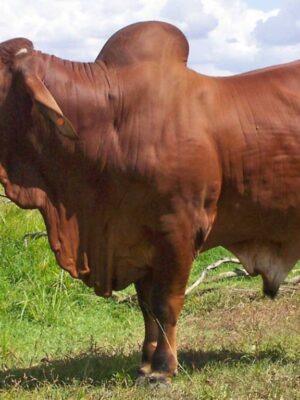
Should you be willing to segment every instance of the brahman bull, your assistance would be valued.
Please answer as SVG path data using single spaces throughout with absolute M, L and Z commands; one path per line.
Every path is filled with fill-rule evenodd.
M 145 321 L 145 339 L 143 344 L 141 373 L 149 379 L 167 380 L 176 372 L 176 323 L 183 303 L 186 284 L 195 253 L 221 245 L 235 253 L 251 275 L 261 274 L 264 284 L 264 293 L 274 297 L 280 284 L 300 257 L 300 61 L 236 76 L 219 78 L 204 76 L 187 68 L 188 44 L 184 35 L 175 26 L 160 22 L 144 22 L 131 25 L 119 31 L 108 40 L 94 63 L 69 62 L 37 51 L 29 40 L 20 38 L 0 43 L 0 180 L 8 197 L 21 208 L 38 208 L 45 221 L 51 247 L 60 266 L 95 290 L 96 294 L 106 297 L 134 282 Z

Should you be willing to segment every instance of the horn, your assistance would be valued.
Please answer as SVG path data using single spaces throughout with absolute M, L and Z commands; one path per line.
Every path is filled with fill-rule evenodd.
M 15 55 L 16 56 L 22 55 L 23 54 L 27 54 L 28 53 L 28 49 L 26 48 L 22 48 L 16 52 Z

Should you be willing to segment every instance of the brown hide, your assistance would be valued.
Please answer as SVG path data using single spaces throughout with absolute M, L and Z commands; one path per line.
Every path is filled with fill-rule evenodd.
M 145 276 L 150 270 L 164 275 L 164 269 L 173 268 L 184 286 L 194 252 L 222 245 L 236 253 L 250 273 L 262 273 L 267 293 L 276 292 L 281 281 L 300 256 L 299 218 L 300 202 L 300 63 L 294 63 L 227 78 L 214 78 L 201 75 L 187 68 L 188 44 L 182 33 L 170 24 L 150 22 L 131 25 L 116 33 L 105 45 L 94 63 L 76 63 L 63 60 L 33 50 L 31 42 L 24 39 L 17 39 L 0 44 L 0 160 L 1 164 L 0 179 L 8 196 L 22 208 L 39 208 L 45 220 L 50 243 L 59 264 L 74 277 L 81 279 L 100 295 L 108 297 L 113 289 L 121 289 Z M 167 247 L 173 255 L 174 267 L 161 256 Z

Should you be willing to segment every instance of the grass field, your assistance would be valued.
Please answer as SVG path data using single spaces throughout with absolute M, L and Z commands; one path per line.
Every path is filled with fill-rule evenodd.
M 174 379 L 172 387 L 163 391 L 152 388 L 135 387 L 134 382 L 139 361 L 143 332 L 142 317 L 135 300 L 127 301 L 127 295 L 134 292 L 131 287 L 120 294 L 120 299 L 104 300 L 95 296 L 92 291 L 79 282 L 72 279 L 57 267 L 48 246 L 46 238 L 31 241 L 25 247 L 23 237 L 27 233 L 45 229 L 37 212 L 19 210 L 14 205 L 0 203 L 0 250 L 1 254 L 0 285 L 0 397 L 4 399 L 159 399 L 279 399 L 300 399 L 300 289 L 285 287 L 274 302 L 261 296 L 261 279 L 236 278 L 215 282 L 204 283 L 188 297 L 179 324 L 179 375 Z M 203 267 L 228 254 L 224 249 L 216 249 L 202 255 L 195 263 L 191 279 L 195 280 Z M 234 268 L 229 265 L 221 270 Z

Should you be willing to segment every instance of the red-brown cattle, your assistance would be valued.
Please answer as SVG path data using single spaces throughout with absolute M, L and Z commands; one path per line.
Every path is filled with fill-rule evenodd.
M 60 266 L 93 288 L 99 296 L 108 296 L 134 282 L 145 321 L 145 339 L 143 347 L 141 372 L 150 379 L 168 379 L 176 371 L 176 323 L 183 303 L 186 284 L 195 252 L 221 245 L 235 253 L 250 274 L 262 274 L 265 294 L 274 296 L 283 280 L 300 256 L 300 62 L 282 65 L 232 77 L 217 78 L 201 75 L 187 68 L 188 42 L 177 28 L 165 23 L 145 22 L 126 27 L 111 37 L 93 63 L 77 63 L 63 60 L 34 50 L 32 43 L 25 39 L 13 39 L 0 44 L 0 179 L 9 198 L 22 208 L 38 208 L 44 218 L 51 247 Z M 164 332 L 160 329 L 151 314 L 155 316 Z

